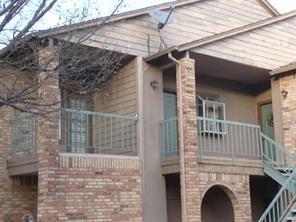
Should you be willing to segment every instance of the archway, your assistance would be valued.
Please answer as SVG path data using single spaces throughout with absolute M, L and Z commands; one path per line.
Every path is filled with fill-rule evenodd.
M 226 190 L 222 186 L 215 185 L 209 189 L 208 189 L 203 198 L 201 208 L 202 222 L 234 222 L 234 207 L 232 201 L 229 196 L 230 191 Z

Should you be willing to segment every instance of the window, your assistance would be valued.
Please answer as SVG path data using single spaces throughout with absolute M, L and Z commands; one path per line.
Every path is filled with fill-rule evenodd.
M 197 106 L 198 108 L 197 112 L 199 117 L 202 117 L 201 122 L 201 128 L 202 132 L 207 133 L 211 133 L 222 134 L 226 133 L 226 129 L 223 120 L 225 120 L 225 104 L 221 102 L 213 100 L 208 97 L 204 97 L 198 96 Z

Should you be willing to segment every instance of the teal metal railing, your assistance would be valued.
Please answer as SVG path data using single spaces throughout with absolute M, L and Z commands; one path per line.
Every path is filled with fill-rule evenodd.
M 260 159 L 262 153 L 261 149 L 260 132 L 260 125 L 249 124 L 238 122 L 225 120 L 221 120 L 201 117 L 197 117 L 198 123 L 198 127 L 200 156 L 201 160 L 204 156 L 214 156 L 236 158 L 253 158 Z
M 289 214 L 290 209 L 296 202 L 296 169 L 295 165 L 296 161 L 296 156 L 285 148 L 277 143 L 267 136 L 262 133 L 261 132 L 263 156 L 263 161 L 264 171 L 278 182 L 282 184 L 282 187 L 276 196 L 265 211 L 259 220 L 259 222 L 272 222 L 283 221 Z
M 170 157 L 179 156 L 178 139 L 177 119 L 178 118 L 172 118 L 170 119 L 164 120 L 160 122 L 160 128 L 161 148 L 161 153 L 162 159 L 164 159 Z
M 212 119 L 201 117 L 197 117 L 198 129 L 199 143 L 200 157 L 201 159 L 206 156 L 211 156 L 235 158 L 252 158 L 259 159 L 261 158 L 262 150 L 260 132 L 260 126 L 258 125 L 242 123 L 233 121 Z M 178 146 L 177 123 L 177 118 L 173 118 L 171 119 L 160 121 L 161 142 L 162 158 L 165 158 L 178 155 Z
M 62 109 L 61 112 L 60 142 L 61 146 L 61 152 L 78 153 L 95 153 L 100 154 L 123 155 L 138 155 L 137 140 L 137 116 L 125 116 L 113 114 L 79 110 L 71 109 Z
M 270 165 L 275 168 L 281 168 L 281 170 L 286 170 L 290 172 L 296 165 L 296 156 L 290 152 L 285 148 L 279 144 L 278 144 L 273 140 L 267 136 L 265 134 L 261 133 L 263 152 L 263 161 L 268 163 Z
M 282 187 L 268 207 L 258 221 L 259 222 L 278 222 L 283 221 L 283 220 L 287 215 L 292 206 L 295 204 L 296 196 L 296 169 L 294 169 L 290 176 L 283 185 Z
M 25 114 L 27 115 L 22 115 L 15 118 L 11 119 L 10 124 L 11 122 L 11 131 L 12 129 L 11 136 L 11 141 L 12 145 L 11 149 L 12 153 L 14 153 L 28 151 L 36 149 L 36 119 L 33 114 Z

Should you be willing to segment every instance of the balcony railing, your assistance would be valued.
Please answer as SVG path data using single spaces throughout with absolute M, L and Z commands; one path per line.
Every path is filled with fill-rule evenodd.
M 173 118 L 171 119 L 165 120 L 160 123 L 160 132 L 162 151 L 162 159 L 178 156 L 179 151 L 178 146 L 178 135 L 177 122 L 177 118 Z
M 11 139 L 12 147 L 12 152 L 15 153 L 33 150 L 36 149 L 36 118 L 31 114 L 25 114 L 27 115 L 22 115 L 11 120 L 11 125 L 12 135 Z
M 63 109 L 61 112 L 61 129 L 60 133 L 61 141 L 61 152 L 80 153 L 93 153 L 102 154 L 125 155 L 137 155 L 138 151 L 137 146 L 137 117 L 124 116 L 112 114 L 87 111 L 80 111 L 72 109 Z
M 62 109 L 60 112 L 60 125 L 59 132 L 60 152 L 77 153 L 87 153 L 134 156 L 138 155 L 137 140 L 137 116 L 125 116 L 105 113 L 86 111 L 81 111 L 73 109 Z M 36 118 L 31 115 L 25 115 L 11 120 L 12 130 L 12 153 L 36 149 Z M 47 132 L 39 132 L 43 134 Z
M 231 121 L 197 117 L 198 129 L 199 144 L 200 158 L 209 157 L 224 157 L 233 159 L 238 158 L 257 159 L 261 158 L 262 149 L 260 129 L 260 125 L 249 124 Z M 177 129 L 177 119 L 171 119 L 169 120 L 165 120 L 160 123 L 162 153 L 162 159 L 175 155 L 178 156 Z
M 229 157 L 234 158 L 261 158 L 261 146 L 260 127 L 259 125 L 249 124 L 225 120 L 221 120 L 198 117 L 198 127 L 200 150 L 200 157 L 209 156 Z

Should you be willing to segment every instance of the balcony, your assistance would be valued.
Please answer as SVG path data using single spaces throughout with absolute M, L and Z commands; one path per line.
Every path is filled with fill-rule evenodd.
M 261 166 L 262 152 L 262 137 L 260 127 L 259 125 L 250 124 L 232 121 L 212 119 L 211 118 L 197 117 L 199 153 L 199 163 L 219 164 L 245 166 L 252 166 L 256 167 Z M 173 119 L 164 120 L 160 123 L 161 143 L 161 157 L 163 166 L 173 165 L 178 162 L 179 148 L 177 126 L 177 118 L 171 118 Z
M 60 113 L 59 128 L 59 135 L 60 153 L 93 154 L 128 156 L 138 156 L 137 139 L 137 116 L 125 116 L 113 114 L 79 110 L 71 109 L 61 109 Z M 8 169 L 10 175 L 27 174 L 37 172 L 37 154 L 38 144 L 37 139 L 39 133 L 47 133 L 45 132 L 37 132 L 38 120 L 35 115 L 25 115 L 11 120 L 12 132 L 12 144 L 10 157 L 8 161 Z

